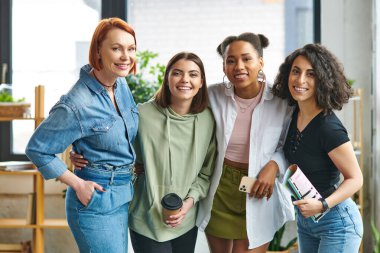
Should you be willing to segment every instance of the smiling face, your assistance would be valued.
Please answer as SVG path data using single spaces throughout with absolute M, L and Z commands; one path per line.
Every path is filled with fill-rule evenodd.
M 129 33 L 125 31 L 118 28 L 114 28 L 108 32 L 105 39 L 102 43 L 99 49 L 99 57 L 101 61 L 102 68 L 100 71 L 100 73 L 104 79 L 111 83 L 114 83 L 118 77 L 124 77 L 128 75 L 131 71 L 136 61 L 136 47 L 134 37 Z
M 202 86 L 203 82 L 200 68 L 197 64 L 190 60 L 182 59 L 173 64 L 169 72 L 168 80 L 168 84 L 171 95 L 171 104 L 175 104 L 186 101 L 191 103 L 192 100 Z
M 257 80 L 257 76 L 259 71 L 263 68 L 263 59 L 259 55 L 255 48 L 248 42 L 239 40 L 233 42 L 228 46 L 224 55 L 224 72 L 229 80 L 233 83 L 236 91 L 250 89 L 259 90 L 259 84 Z
M 299 103 L 311 103 L 316 104 L 316 87 L 315 74 L 312 66 L 309 60 L 305 56 L 299 55 L 301 56 L 296 57 L 292 64 L 290 73 L 289 74 L 288 84 L 289 90 L 294 100 L 295 100 Z

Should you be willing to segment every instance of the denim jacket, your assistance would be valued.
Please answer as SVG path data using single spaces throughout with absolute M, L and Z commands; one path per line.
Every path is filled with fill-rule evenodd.
M 99 82 L 89 74 L 91 69 L 91 65 L 86 65 L 81 69 L 80 78 L 67 94 L 62 96 L 51 110 L 48 116 L 35 131 L 28 144 L 26 150 L 26 154 L 37 167 L 45 179 L 55 178 L 63 174 L 67 168 L 66 164 L 55 155 L 61 153 L 72 143 L 74 151 L 84 156 L 89 162 L 89 164 L 119 166 L 124 165 L 133 164 L 135 160 L 135 153 L 132 146 L 137 132 L 138 122 L 138 112 L 130 90 L 124 78 L 118 78 L 114 92 L 116 103 L 119 109 L 120 115 L 116 110 L 107 92 Z

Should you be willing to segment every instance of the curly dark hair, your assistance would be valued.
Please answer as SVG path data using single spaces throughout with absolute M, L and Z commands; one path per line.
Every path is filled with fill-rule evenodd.
M 223 41 L 217 48 L 217 50 L 218 54 L 224 58 L 224 54 L 226 50 L 226 49 L 232 42 L 237 41 L 244 41 L 249 43 L 255 48 L 258 53 L 260 57 L 263 57 L 263 48 L 265 48 L 269 45 L 269 41 L 268 38 L 261 34 L 256 34 L 248 32 L 241 34 L 237 36 L 230 36 L 226 37 Z
M 318 106 L 323 109 L 324 113 L 329 113 L 333 110 L 341 110 L 344 103 L 347 103 L 352 93 L 351 87 L 350 87 L 344 74 L 343 67 L 334 55 L 327 49 L 323 46 L 318 44 L 308 44 L 303 47 L 296 50 L 287 57 L 280 67 L 271 91 L 274 95 L 284 99 L 287 99 L 290 106 L 297 105 L 297 102 L 293 99 L 289 90 L 288 83 L 289 76 L 293 62 L 299 56 L 305 56 L 311 64 L 315 73 L 316 93 L 316 101 Z

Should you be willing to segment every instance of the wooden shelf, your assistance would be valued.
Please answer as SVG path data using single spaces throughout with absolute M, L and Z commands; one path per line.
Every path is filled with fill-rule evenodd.
M 13 177 L 14 176 L 30 176 L 31 180 L 33 180 L 33 192 L 35 196 L 31 202 L 35 209 L 31 215 L 36 222 L 32 224 L 28 223 L 26 218 L 22 219 L 14 218 L 4 218 L 0 219 L 0 228 L 3 229 L 16 228 L 20 229 L 31 228 L 33 231 L 33 235 L 32 244 L 34 253 L 44 253 L 44 229 L 67 229 L 68 225 L 66 219 L 45 219 L 44 211 L 44 200 L 45 196 L 44 191 L 44 180 L 39 172 L 38 172 L 33 165 L 33 169 L 16 171 L 0 171 L 0 175 Z M 19 117 L 11 118 L 13 117 L 0 117 L 0 121 L 27 120 L 34 120 L 35 124 L 35 129 L 44 120 L 44 86 L 37 86 L 35 90 L 35 112 L 34 117 L 27 118 Z
M 44 222 L 39 226 L 46 228 L 58 228 L 56 229 L 66 228 L 64 229 L 68 228 L 68 224 L 66 220 L 64 219 L 45 219 Z
M 0 117 L 0 121 L 6 121 L 21 120 L 35 120 L 35 118 L 31 118 L 19 117 Z
M 364 170 L 364 156 L 362 151 L 363 149 L 363 139 L 362 134 L 363 130 L 362 126 L 363 118 L 363 94 L 361 89 L 354 89 L 354 94 L 349 100 L 352 107 L 353 119 L 352 117 L 353 123 L 353 129 L 351 141 L 354 148 L 355 154 L 358 160 L 359 165 L 362 171 Z M 363 218 L 364 197 L 363 199 L 363 188 L 361 188 L 353 197 L 359 209 Z M 363 251 L 363 244 L 360 248 L 360 253 L 364 252 Z
M 38 171 L 35 169 L 30 169 L 32 170 L 27 170 L 11 171 L 0 171 L 0 175 L 8 175 L 12 176 L 13 175 L 34 175 L 38 174 Z
M 0 228 L 34 228 L 37 226 L 34 224 L 28 224 L 26 221 L 26 219 L 21 219 L 7 218 L 3 218 L 1 219 L 0 220 Z

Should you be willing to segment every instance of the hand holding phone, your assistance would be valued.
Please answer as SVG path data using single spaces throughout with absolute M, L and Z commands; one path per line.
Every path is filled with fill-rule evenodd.
M 243 176 L 240 183 L 239 187 L 239 191 L 249 193 L 251 193 L 252 188 L 256 180 L 257 179 L 253 178 L 247 176 Z

